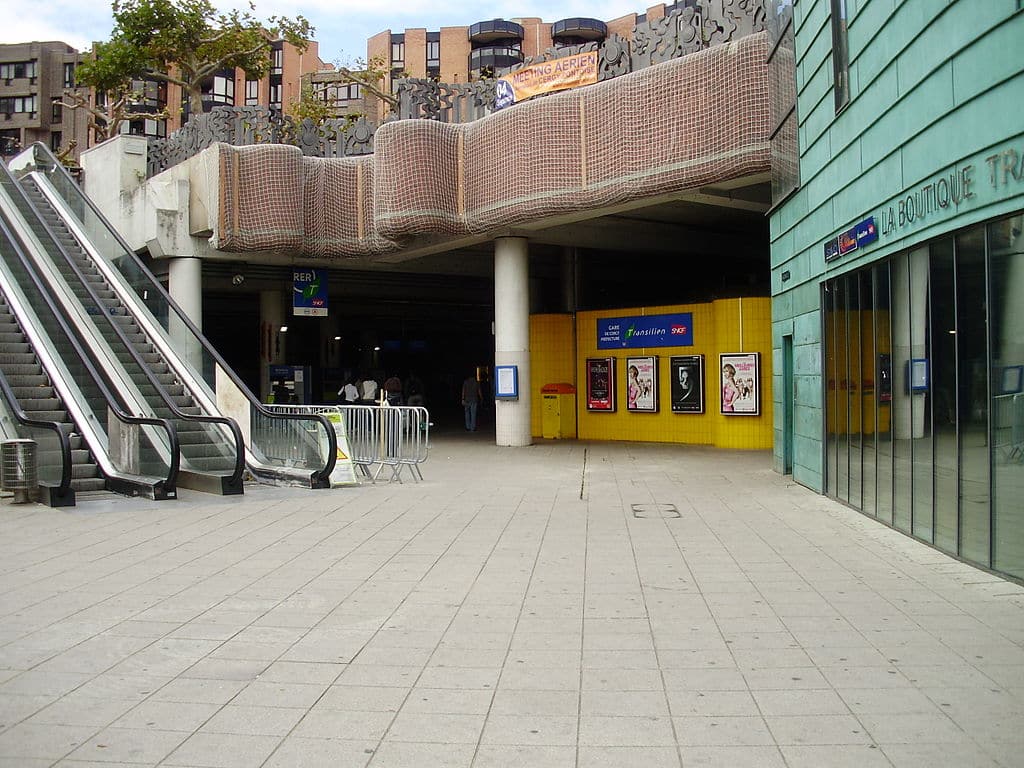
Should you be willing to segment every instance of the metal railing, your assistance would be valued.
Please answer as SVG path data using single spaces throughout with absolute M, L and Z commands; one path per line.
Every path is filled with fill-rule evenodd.
M 72 473 L 72 458 L 70 442 L 67 431 L 56 422 L 32 418 L 25 413 L 6 378 L 0 370 L 0 393 L 6 407 L 0 409 L 0 420 L 10 420 L 10 429 L 16 436 L 34 440 L 39 447 L 37 454 L 37 470 L 39 484 L 48 488 L 47 501 L 52 506 L 69 506 L 75 504 L 75 493 L 71 487 Z
M 281 413 L 330 415 L 336 413 L 341 415 L 348 443 L 350 457 L 356 472 L 375 483 L 386 466 L 390 471 L 389 481 L 401 481 L 402 471 L 407 468 L 415 481 L 424 479 L 419 465 L 426 461 L 428 455 L 430 419 L 426 408 L 414 406 L 380 406 L 356 405 L 346 406 L 324 405 L 270 405 L 266 407 Z M 286 457 L 288 452 L 286 440 L 281 442 L 281 453 Z

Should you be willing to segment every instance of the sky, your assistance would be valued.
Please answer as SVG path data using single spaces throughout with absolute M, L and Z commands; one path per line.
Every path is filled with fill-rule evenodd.
M 375 0 L 253 0 L 256 17 L 262 20 L 274 15 L 291 17 L 302 15 L 313 25 L 321 59 L 326 63 L 350 63 L 365 56 L 367 37 L 388 29 L 398 32 L 406 28 L 438 29 L 443 26 L 468 26 L 476 22 L 498 18 L 538 17 L 547 22 L 578 16 L 610 20 L 629 13 L 642 13 L 650 3 L 646 0 L 496 0 L 486 4 L 486 16 L 480 3 L 456 0 L 440 3 L 435 0 L 402 0 L 396 3 L 386 3 Z M 7 6 L 0 29 L 0 43 L 54 40 L 63 41 L 80 50 L 89 50 L 93 41 L 108 39 L 113 25 L 110 0 L 44 0 L 38 4 L 28 5 L 10 0 L 0 0 L 0 7 Z M 213 0 L 213 5 L 220 10 L 248 7 L 248 3 L 235 0 Z M 18 13 L 10 12 L 16 4 Z

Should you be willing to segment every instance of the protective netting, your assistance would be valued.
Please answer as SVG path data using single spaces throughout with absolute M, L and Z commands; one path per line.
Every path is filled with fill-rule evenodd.
M 303 157 L 303 195 L 305 235 L 303 249 L 305 255 L 316 257 L 387 252 L 394 249 L 394 244 L 377 236 L 373 223 L 373 168 L 372 155 L 356 158 L 332 159 Z
M 221 250 L 293 249 L 312 257 L 367 256 L 395 250 L 415 236 L 479 234 L 529 221 L 722 182 L 770 170 L 770 116 L 766 68 L 767 36 L 761 33 L 592 86 L 535 99 L 466 125 L 423 120 L 405 120 L 382 124 L 375 137 L 374 156 L 343 159 L 303 158 L 297 148 L 268 145 L 238 148 L 219 144 L 221 179 L 217 245 Z
M 230 251 L 269 250 L 304 250 L 303 202 L 300 192 L 303 186 L 301 158 L 301 150 L 295 147 L 269 144 L 235 147 L 219 144 L 219 182 L 216 223 L 211 241 L 212 247 Z

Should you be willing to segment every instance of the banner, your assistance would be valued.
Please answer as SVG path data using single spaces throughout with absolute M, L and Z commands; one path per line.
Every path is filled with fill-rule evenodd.
M 501 109 L 534 96 L 596 83 L 598 79 L 598 54 L 595 50 L 551 60 L 523 67 L 500 78 L 496 82 L 495 110 Z
M 692 313 L 679 313 L 677 314 L 599 318 L 597 322 L 598 349 L 640 348 L 693 345 Z

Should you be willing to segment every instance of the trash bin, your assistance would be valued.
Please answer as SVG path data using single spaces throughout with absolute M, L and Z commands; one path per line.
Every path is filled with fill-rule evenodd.
M 32 439 L 14 439 L 0 442 L 0 488 L 14 493 L 14 503 L 25 503 L 31 500 L 31 496 L 38 486 L 37 457 L 36 453 L 37 443 Z
M 574 385 L 567 383 L 552 383 L 544 385 L 541 389 L 542 403 L 542 437 L 558 439 L 576 437 L 576 391 Z

